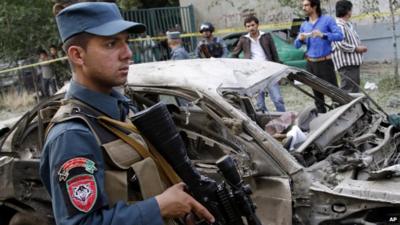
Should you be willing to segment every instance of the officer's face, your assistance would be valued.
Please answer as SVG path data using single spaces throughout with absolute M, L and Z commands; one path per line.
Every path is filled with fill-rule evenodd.
M 85 50 L 82 58 L 83 62 L 82 67 L 82 72 L 87 81 L 93 88 L 103 92 L 109 92 L 112 87 L 122 85 L 126 83 L 130 61 L 132 56 L 132 53 L 128 45 L 128 32 L 123 32 L 114 36 L 108 37 L 104 37 L 96 36 L 89 41 L 86 50 Z
M 202 32 L 202 36 L 205 38 L 207 38 L 211 37 L 211 32 L 209 30 L 205 30 Z

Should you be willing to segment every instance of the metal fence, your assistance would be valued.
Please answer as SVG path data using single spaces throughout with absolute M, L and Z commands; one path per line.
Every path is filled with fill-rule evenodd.
M 135 41 L 131 43 L 131 47 L 134 53 L 134 61 L 138 63 L 167 60 L 169 59 L 169 51 L 166 39 L 160 37 L 165 37 L 167 31 L 179 31 L 183 34 L 196 32 L 193 6 L 191 5 L 185 7 L 170 7 L 146 9 L 135 10 L 123 12 L 124 18 L 131 21 L 140 22 L 146 25 L 147 29 L 146 33 L 138 36 L 144 38 L 140 41 Z M 193 52 L 196 44 L 196 37 L 182 37 L 183 44 L 187 51 Z M 157 37 L 159 38 L 152 39 L 152 38 Z
M 125 19 L 132 21 L 140 22 L 146 25 L 147 29 L 147 34 L 151 36 L 163 36 L 167 30 L 173 30 L 171 29 L 179 30 L 182 32 L 194 32 L 195 28 L 193 6 L 192 5 L 185 7 L 170 7 L 160 8 L 144 9 L 122 12 Z

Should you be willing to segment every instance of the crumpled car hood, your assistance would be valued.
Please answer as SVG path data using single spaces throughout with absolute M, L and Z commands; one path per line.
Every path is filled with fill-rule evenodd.
M 187 87 L 194 88 L 209 92 L 220 92 L 226 90 L 239 92 L 241 94 L 252 95 L 258 92 L 259 89 L 265 87 L 268 82 L 263 82 L 267 79 L 278 77 L 285 75 L 284 71 L 290 67 L 281 64 L 263 61 L 257 62 L 253 60 L 239 59 L 214 59 L 199 59 L 175 61 L 170 61 L 150 63 L 131 65 L 129 70 L 128 81 L 128 85 L 151 86 L 176 87 L 182 88 Z M 282 75 L 277 77 L 276 75 Z

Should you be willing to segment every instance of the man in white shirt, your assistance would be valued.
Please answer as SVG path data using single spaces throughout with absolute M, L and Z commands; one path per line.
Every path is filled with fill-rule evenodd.
M 250 59 L 262 61 L 270 61 L 280 63 L 276 48 L 270 33 L 265 33 L 258 30 L 259 21 L 254 15 L 249 17 L 244 20 L 244 25 L 249 34 L 244 35 L 240 38 L 238 43 L 232 53 L 232 57 L 237 58 L 242 51 L 245 59 Z M 280 87 L 278 82 L 268 87 L 268 91 L 271 101 L 275 104 L 276 111 L 281 112 L 286 112 L 285 107 L 283 99 L 280 92 Z M 265 103 L 265 91 L 261 89 L 257 98 L 257 109 L 263 111 L 267 111 Z

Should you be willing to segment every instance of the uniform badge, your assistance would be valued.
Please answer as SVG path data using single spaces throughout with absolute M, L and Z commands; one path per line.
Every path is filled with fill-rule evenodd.
M 94 176 L 87 174 L 75 176 L 66 181 L 66 190 L 67 188 L 69 198 L 74 207 L 80 211 L 86 213 L 92 209 L 96 202 L 97 198 L 97 186 L 95 181 Z
M 68 178 L 69 174 L 72 169 L 81 167 L 91 174 L 92 174 L 98 169 L 95 167 L 95 163 L 91 160 L 87 158 L 83 157 L 77 157 L 69 160 L 62 165 L 58 171 L 59 181 L 64 181 Z

